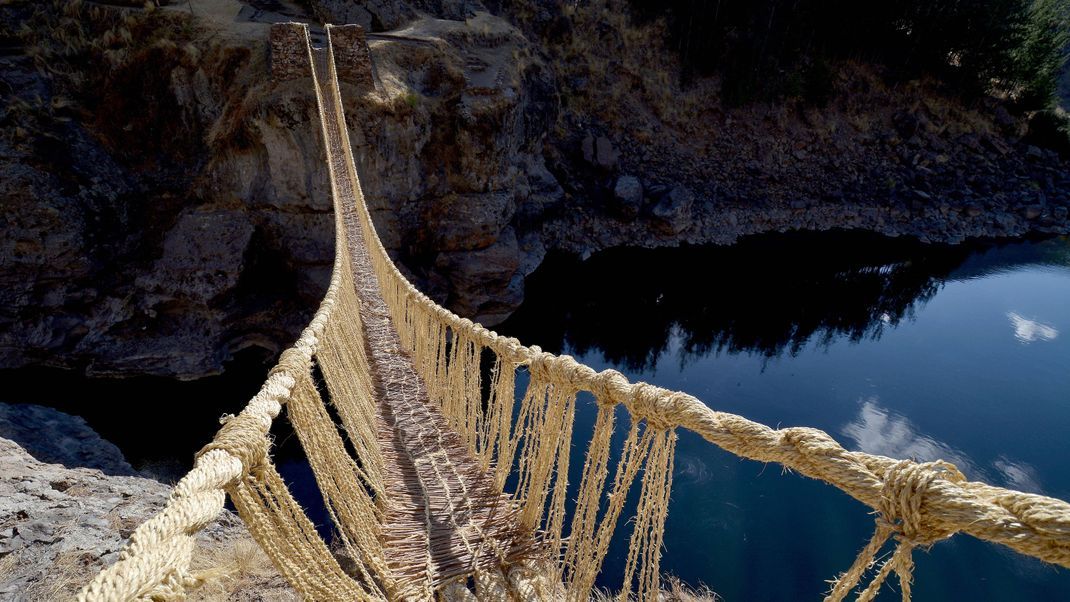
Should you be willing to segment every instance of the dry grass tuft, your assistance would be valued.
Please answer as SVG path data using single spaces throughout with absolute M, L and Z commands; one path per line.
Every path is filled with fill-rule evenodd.
M 658 602 L 718 602 L 723 599 L 707 586 L 701 585 L 696 588 L 684 584 L 678 577 L 668 576 L 663 588 L 658 597 Z M 590 597 L 591 602 L 630 602 L 631 597 L 622 598 L 620 594 L 613 594 L 604 590 L 595 590 Z
M 59 553 L 53 563 L 45 573 L 45 578 L 30 585 L 25 591 L 25 599 L 29 602 L 50 602 L 72 598 L 83 584 L 87 582 L 99 567 L 83 562 L 81 553 L 73 551 Z
M 601 118 L 610 123 L 624 121 L 636 111 L 652 110 L 656 118 L 668 125 L 687 129 L 694 121 L 694 117 L 707 109 L 714 94 L 715 81 L 703 81 L 684 87 L 675 75 L 681 68 L 678 59 L 671 53 L 666 52 L 667 26 L 663 19 L 642 23 L 635 22 L 623 0 L 599 0 L 595 2 L 565 5 L 564 12 L 571 22 L 575 33 L 553 59 L 555 70 L 566 81 L 586 80 L 587 84 L 578 89 L 566 88 L 564 102 L 572 114 Z
M 21 555 L 20 551 L 15 551 L 0 558 L 0 583 L 8 581 L 12 578 L 16 571 Z
M 247 537 L 211 546 L 201 546 L 195 554 L 192 571 L 203 579 L 202 586 L 190 592 L 189 601 L 242 600 L 241 594 L 257 593 L 261 599 L 288 600 L 297 598 L 278 574 L 268 557 L 253 539 Z

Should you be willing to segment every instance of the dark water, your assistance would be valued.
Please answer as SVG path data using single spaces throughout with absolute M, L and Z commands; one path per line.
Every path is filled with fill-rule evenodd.
M 555 257 L 531 277 L 525 305 L 499 330 L 548 350 L 569 353 L 597 368 L 616 367 L 632 378 L 691 393 L 715 408 L 777 426 L 813 426 L 827 431 L 849 448 L 896 457 L 951 460 L 973 479 L 1070 500 L 1070 240 L 948 247 L 840 233 L 758 237 L 731 248 L 609 251 L 586 260 Z M 847 568 L 870 535 L 873 521 L 866 508 L 830 486 L 735 457 L 686 432 L 680 436 L 662 568 L 692 584 L 704 583 L 728 600 L 816 600 L 827 590 L 826 580 Z M 1070 600 L 1070 573 L 961 535 L 916 554 L 915 600 Z M 620 537 L 607 561 L 604 586 L 617 587 L 627 543 Z M 594 409 L 582 407 L 576 431 L 582 433 Z M 898 593 L 887 587 L 882 599 L 898 599 Z
M 530 278 L 526 303 L 499 331 L 552 351 L 571 353 L 596 368 L 616 367 L 632 378 L 691 393 L 715 408 L 777 426 L 812 426 L 826 430 L 847 447 L 890 456 L 952 460 L 971 478 L 1070 500 L 1070 239 L 947 247 L 843 233 L 754 237 L 730 248 L 609 251 L 586 260 L 553 256 Z M 846 569 L 872 532 L 868 509 L 829 486 L 727 454 L 684 432 L 678 445 L 663 568 L 692 584 L 705 583 L 728 600 L 819 600 L 829 578 Z M 239 355 L 224 375 L 187 383 L 159 378 L 95 380 L 56 370 L 0 371 L 11 393 L 7 401 L 43 403 L 84 417 L 105 438 L 116 443 L 135 467 L 169 478 L 182 474 L 217 428 L 219 415 L 238 411 L 261 384 L 272 359 L 252 352 Z M 916 554 L 915 600 L 1070 600 L 1070 573 L 963 535 Z M 326 536 L 329 523 L 300 447 L 284 419 L 274 427 L 276 464 Z M 606 561 L 604 587 L 619 588 L 628 530 L 623 528 Z M 576 453 L 581 453 L 594 416 L 590 404 L 579 404 Z M 146 436 L 141 423 L 168 424 Z M 882 599 L 899 599 L 888 588 Z
M 191 381 L 183 381 L 157 376 L 138 376 L 122 379 L 88 378 L 78 371 L 38 367 L 0 371 L 0 379 L 5 385 L 5 402 L 41 404 L 82 418 L 105 440 L 115 443 L 135 469 L 164 481 L 174 481 L 190 469 L 196 452 L 211 439 L 220 426 L 219 417 L 239 412 L 259 388 L 272 364 L 273 358 L 254 349 L 241 352 L 228 364 L 223 374 Z M 163 428 L 143 428 L 145 424 L 163 425 Z

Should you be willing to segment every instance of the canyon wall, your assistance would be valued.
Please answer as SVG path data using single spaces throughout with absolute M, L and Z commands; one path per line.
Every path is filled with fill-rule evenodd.
M 380 236 L 416 284 L 452 310 L 494 326 L 523 300 L 523 282 L 551 248 L 585 255 L 610 247 L 732 242 L 746 234 L 793 229 L 857 228 L 955 243 L 971 237 L 1069 231 L 1070 169 L 1064 157 L 1025 141 L 1027 116 L 1013 115 L 996 99 L 964 104 L 930 81 L 890 87 L 869 65 L 845 64 L 836 72 L 835 95 L 823 108 L 792 101 L 730 108 L 718 100 L 716 80 L 681 83 L 652 77 L 676 68 L 651 33 L 615 19 L 596 27 L 577 14 L 570 21 L 541 3 L 531 16 L 493 15 L 476 2 L 429 7 L 365 3 L 367 52 L 372 69 L 351 69 L 341 87 L 363 187 Z M 332 213 L 310 79 L 272 76 L 267 23 L 203 19 L 173 11 L 146 13 L 75 3 L 68 6 L 13 2 L 0 13 L 0 34 L 14 50 L 0 58 L 2 87 L 11 91 L 0 116 L 0 201 L 3 205 L 0 277 L 0 368 L 47 364 L 107 376 L 150 374 L 194 378 L 219 372 L 233 355 L 247 349 L 269 358 L 291 342 L 314 310 L 326 286 L 333 255 Z M 323 20 L 345 20 L 354 3 L 314 2 L 312 7 Z

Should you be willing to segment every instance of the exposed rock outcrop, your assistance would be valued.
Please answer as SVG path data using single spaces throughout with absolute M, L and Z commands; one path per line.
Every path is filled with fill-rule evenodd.
M 116 560 L 121 545 L 135 527 L 161 508 L 167 497 L 169 487 L 154 480 L 129 476 L 108 476 L 98 470 L 80 468 L 71 469 L 38 461 L 12 441 L 0 437 L 0 546 L 0 599 L 30 602 L 43 602 L 69 598 L 102 567 Z M 251 600 L 296 600 L 294 593 L 251 544 L 251 539 L 239 519 L 228 511 L 199 536 L 198 556 L 216 566 L 207 567 L 218 571 L 218 582 L 208 584 L 202 593 L 194 593 L 193 600 L 218 594 L 214 599 Z M 243 554 L 245 563 L 258 565 L 257 571 L 243 572 L 230 565 L 227 555 Z
M 546 246 L 585 255 L 612 246 L 670 246 L 685 243 L 730 243 L 747 234 L 794 229 L 863 228 L 895 236 L 910 235 L 929 241 L 958 242 L 974 236 L 1018 236 L 1026 233 L 1070 231 L 1070 166 L 1055 147 L 1045 148 L 1025 136 L 1030 115 L 1015 115 L 1013 105 L 993 98 L 965 99 L 940 82 L 926 79 L 893 83 L 878 65 L 844 60 L 830 66 L 829 96 L 818 105 L 797 96 L 736 106 L 725 100 L 719 76 L 675 77 L 681 70 L 677 55 L 667 45 L 663 23 L 631 18 L 624 2 L 571 6 L 566 12 L 553 0 L 529 2 L 498 0 L 487 5 L 519 26 L 544 52 L 548 67 L 554 71 L 562 104 L 558 126 L 549 130 L 545 154 L 551 169 L 567 191 L 569 211 L 544 215 L 542 238 Z M 627 175 L 639 176 L 643 196 L 636 211 L 620 186 Z M 691 203 L 680 192 L 691 190 Z
M 96 375 L 142 373 L 194 377 L 218 372 L 232 352 L 254 343 L 273 350 L 288 344 L 322 293 L 331 262 L 330 211 L 321 147 L 314 130 L 315 104 L 307 85 L 291 83 L 273 87 L 262 82 L 266 69 L 266 26 L 254 37 L 224 35 L 182 13 L 126 12 L 90 4 L 72 4 L 61 12 L 50 4 L 12 3 L 0 15 L 6 38 L 26 45 L 26 55 L 7 55 L 0 77 L 15 96 L 6 107 L 0 139 L 0 201 L 4 213 L 0 246 L 0 366 L 43 364 L 80 368 Z M 79 71 L 83 60 L 95 69 Z M 153 99 L 135 106 L 134 98 Z M 114 40 L 106 50 L 99 40 Z
M 309 4 L 317 20 L 324 23 L 345 24 L 359 24 L 369 31 L 384 31 L 400 28 L 423 16 L 455 21 L 462 21 L 485 9 L 479 0 L 310 0 Z
M 3 15 L 11 37 L 60 62 L 103 60 L 90 88 L 64 71 L 44 78 L 28 56 L 6 55 L 2 83 L 18 92 L 15 107 L 3 116 L 0 198 L 4 211 L 0 264 L 0 367 L 43 364 L 82 369 L 94 375 L 151 374 L 196 377 L 218 372 L 233 353 L 254 344 L 274 353 L 291 342 L 323 294 L 333 257 L 331 207 L 314 98 L 306 78 L 268 78 L 267 28 L 243 24 L 242 35 L 217 35 L 219 23 L 192 21 L 189 15 L 122 13 L 104 7 L 72 8 L 66 15 L 16 2 Z M 541 247 L 517 244 L 518 206 L 533 207 L 523 215 L 539 214 L 559 202 L 563 191 L 542 160 L 542 138 L 553 115 L 552 80 L 522 35 L 504 21 L 468 8 L 454 20 L 422 18 L 396 32 L 370 40 L 379 87 L 344 82 L 344 93 L 367 197 L 384 243 L 402 259 L 424 287 L 459 310 L 492 324 L 520 299 L 524 275 L 539 263 Z M 115 107 L 138 116 L 136 123 L 124 123 L 104 102 L 139 94 L 149 88 L 157 101 L 147 108 Z M 65 51 L 45 33 L 64 31 L 74 19 L 81 23 L 80 38 Z M 118 36 L 132 28 L 137 32 L 105 56 L 93 40 Z M 41 35 L 28 37 L 14 26 L 30 18 Z M 485 256 L 494 259 L 493 269 L 477 265 Z M 61 152 L 41 154 L 53 142 Z M 494 279 L 475 283 L 486 271 Z
M 86 422 L 84 418 L 70 415 L 48 407 L 31 404 L 18 404 L 0 403 L 0 438 L 10 440 L 20 446 L 40 462 L 62 465 L 69 468 L 87 468 L 101 471 L 108 475 L 123 476 L 137 476 L 136 472 L 123 456 L 118 447 L 98 435 Z
M 551 98 L 553 82 L 538 56 L 517 30 L 504 21 L 481 11 L 463 21 L 420 18 L 402 29 L 370 38 L 371 53 L 379 78 L 378 92 L 363 94 L 347 85 L 343 91 L 351 133 L 360 150 L 357 158 L 364 191 L 381 237 L 432 295 L 456 310 L 490 325 L 499 322 L 522 297 L 523 278 L 538 264 L 540 249 L 517 242 L 533 216 L 560 202 L 563 190 L 546 168 L 542 154 L 542 139 L 555 110 Z M 536 206 L 521 213 L 519 207 Z

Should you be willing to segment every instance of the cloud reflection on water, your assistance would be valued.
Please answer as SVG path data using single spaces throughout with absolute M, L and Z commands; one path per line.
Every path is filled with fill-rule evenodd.
M 920 462 L 943 460 L 953 463 L 969 478 L 1034 493 L 1043 493 L 1036 469 L 1028 463 L 1017 461 L 1002 455 L 993 462 L 991 471 L 981 468 L 962 451 L 922 433 L 917 428 L 907 417 L 897 414 L 878 404 L 878 397 L 862 398 L 857 417 L 841 429 L 842 433 L 854 442 L 856 449 L 867 453 L 899 459 L 910 459 Z
M 1001 456 L 992 464 L 1008 486 L 1029 493 L 1042 493 L 1037 470 L 1029 464 L 1013 461 L 1005 456 Z
M 695 485 L 700 485 L 705 483 L 711 479 L 711 473 L 705 461 L 698 456 L 685 453 L 677 454 L 675 462 L 676 464 L 674 478 L 678 478 Z
M 1047 324 L 1025 318 L 1019 314 L 1013 311 L 1006 314 L 1014 330 L 1015 338 L 1023 344 L 1028 344 L 1037 341 L 1045 341 L 1054 340 L 1059 334 L 1058 330 L 1052 326 Z
M 858 449 L 867 453 L 895 458 L 912 459 L 921 462 L 932 461 L 940 459 L 953 463 L 966 475 L 976 478 L 981 473 L 964 453 L 950 446 L 918 432 L 915 426 L 905 417 L 897 415 L 878 405 L 876 396 L 861 401 L 858 417 L 841 429 L 844 434 L 855 442 Z

